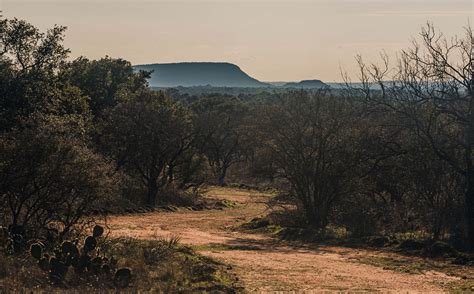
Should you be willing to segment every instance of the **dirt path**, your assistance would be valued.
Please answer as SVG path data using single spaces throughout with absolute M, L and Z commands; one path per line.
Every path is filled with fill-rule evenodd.
M 404 273 L 368 264 L 360 260 L 396 259 L 401 257 L 391 253 L 332 246 L 307 246 L 295 243 L 281 242 L 269 236 L 261 234 L 249 234 L 233 230 L 239 225 L 265 213 L 265 203 L 269 196 L 264 194 L 250 191 L 222 188 L 213 188 L 207 193 L 208 197 L 233 200 L 241 204 L 238 207 L 224 210 L 188 211 L 169 213 L 150 213 L 112 217 L 109 224 L 114 236 L 126 236 L 146 239 L 164 237 L 175 235 L 180 236 L 182 243 L 193 245 L 200 253 L 220 260 L 232 266 L 233 270 L 241 280 L 248 291 L 296 291 L 311 290 L 320 291 L 324 290 L 379 291 L 442 292 L 446 284 L 462 282 L 460 277 L 445 274 L 439 271 L 424 271 L 418 274 Z M 420 259 L 402 257 L 407 263 L 424 262 Z M 464 279 L 474 277 L 471 269 L 464 271 Z

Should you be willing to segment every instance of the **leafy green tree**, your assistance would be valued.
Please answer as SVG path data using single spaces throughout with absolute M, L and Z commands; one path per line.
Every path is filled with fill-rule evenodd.
M 65 136 L 58 130 L 61 126 L 56 123 L 45 121 L 39 123 L 37 118 L 34 126 L 30 125 L 27 129 L 13 130 L 0 136 L 0 202 L 3 202 L 8 223 L 25 229 L 30 237 L 44 235 L 48 229 L 58 228 L 61 239 L 75 229 L 75 225 L 88 220 L 93 210 L 100 209 L 97 205 L 101 200 L 114 196 L 115 185 L 111 176 L 113 168 L 104 158 L 88 149 L 84 144 L 72 136 Z
M 60 72 L 65 63 L 69 50 L 64 48 L 62 43 L 64 36 L 65 27 L 57 26 L 42 34 L 37 28 L 22 20 L 14 19 L 12 20 L 1 20 L 0 26 L 0 130 L 4 131 L 18 124 L 35 113 L 61 116 L 65 115 L 78 119 L 77 123 L 85 125 L 89 115 L 87 100 L 76 87 L 72 86 L 61 78 Z
M 142 183 L 147 190 L 146 204 L 154 207 L 159 190 L 174 182 L 175 177 L 174 172 L 183 154 L 192 147 L 193 136 L 191 117 L 186 109 L 161 92 L 155 92 L 147 90 L 132 96 L 127 100 L 120 103 L 109 112 L 104 128 L 104 145 L 108 147 L 108 152 L 116 161 L 119 168 L 123 168 Z
M 57 26 L 44 33 L 25 21 L 14 19 L 0 21 L 0 103 L 0 200 L 6 225 L 22 226 L 30 236 L 41 235 L 49 226 L 58 226 L 61 236 L 68 234 L 77 224 L 85 220 L 100 199 L 108 196 L 112 188 L 109 165 L 104 159 L 87 148 L 85 143 L 91 117 L 87 97 L 83 95 L 79 88 L 72 85 L 63 75 L 63 71 L 69 51 L 62 45 L 65 28 Z
M 107 56 L 98 60 L 90 60 L 84 57 L 81 57 L 69 63 L 64 71 L 64 74 L 69 82 L 81 89 L 82 93 L 89 98 L 90 108 L 95 119 L 102 118 L 104 111 L 115 106 L 130 93 L 135 93 L 146 88 L 147 84 L 148 73 L 142 71 L 138 72 L 134 72 L 131 63 L 120 58 L 114 59 Z

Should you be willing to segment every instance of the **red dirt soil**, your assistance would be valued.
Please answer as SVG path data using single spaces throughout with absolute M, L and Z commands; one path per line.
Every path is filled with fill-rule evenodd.
M 240 225 L 266 213 L 266 203 L 270 195 L 254 191 L 225 188 L 210 188 L 205 197 L 231 200 L 239 203 L 238 207 L 221 210 L 191 211 L 182 211 L 170 213 L 157 212 L 113 217 L 108 222 L 112 236 L 124 236 L 145 239 L 179 236 L 182 243 L 192 245 L 202 254 L 219 260 L 229 265 L 232 270 L 240 279 L 247 291 L 347 291 L 446 292 L 446 286 L 463 282 L 462 277 L 452 274 L 448 275 L 440 271 L 431 270 L 416 274 L 399 272 L 379 266 L 364 264 L 358 261 L 368 258 L 398 258 L 411 262 L 424 262 L 422 258 L 410 257 L 402 257 L 397 254 L 372 250 L 320 245 L 306 245 L 294 242 L 284 242 L 265 234 L 249 234 L 234 229 Z M 472 268 L 461 268 L 464 280 L 471 280 L 474 276 Z

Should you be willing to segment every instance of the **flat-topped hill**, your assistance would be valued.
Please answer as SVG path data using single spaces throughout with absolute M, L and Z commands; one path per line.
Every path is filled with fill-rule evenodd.
M 182 86 L 186 87 L 199 86 L 204 86 L 208 85 L 218 87 L 265 87 L 270 86 L 251 77 L 234 64 L 228 63 L 200 62 L 184 62 L 182 63 L 174 63 L 137 65 L 133 66 L 135 70 L 153 71 L 150 78 L 149 83 L 151 87 L 173 87 Z

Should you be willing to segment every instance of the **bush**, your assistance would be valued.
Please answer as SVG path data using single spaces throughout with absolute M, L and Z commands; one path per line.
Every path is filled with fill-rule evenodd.
M 377 236 L 369 238 L 368 242 L 369 246 L 376 247 L 384 247 L 385 245 L 390 243 L 390 239 L 388 237 L 382 236 Z
M 315 229 L 324 229 L 332 219 L 335 207 L 346 197 L 359 191 L 362 187 L 358 177 L 365 171 L 363 150 L 368 142 L 364 121 L 358 114 L 358 108 L 354 101 L 345 97 L 332 97 L 323 93 L 312 93 L 301 91 L 295 91 L 287 94 L 274 103 L 263 107 L 256 121 L 256 131 L 260 140 L 269 151 L 273 159 L 278 176 L 285 178 L 288 182 L 286 189 L 300 213 L 304 215 L 308 226 Z
M 159 193 L 159 204 L 164 205 L 173 205 L 181 207 L 189 206 L 193 206 L 199 201 L 200 197 L 198 190 L 187 191 L 183 191 L 172 187 L 168 187 Z
M 452 246 L 447 243 L 440 241 L 436 241 L 427 248 L 427 253 L 431 256 L 435 257 L 452 256 L 456 255 L 456 251 Z
M 79 223 L 86 224 L 89 220 L 89 216 L 97 207 L 98 201 L 113 196 L 115 187 L 112 175 L 112 167 L 100 156 L 96 154 L 78 141 L 68 137 L 56 134 L 46 126 L 37 126 L 30 129 L 16 130 L 0 136 L 0 177 L 2 181 L 0 188 L 0 203 L 6 203 L 5 215 L 2 221 L 4 226 L 21 228 L 23 232 L 19 234 L 26 238 L 43 237 L 53 232 L 59 240 L 63 238 L 76 229 Z
M 242 225 L 242 228 L 246 229 L 253 230 L 264 228 L 270 225 L 270 223 L 268 219 L 260 218 L 253 218 L 251 221 Z
M 453 264 L 462 265 L 474 265 L 474 256 L 466 254 L 459 254 L 455 259 L 453 262 Z
M 401 249 L 413 251 L 421 250 L 425 247 L 425 243 L 421 241 L 411 239 L 407 239 L 407 240 L 402 241 L 400 245 L 399 246 Z

